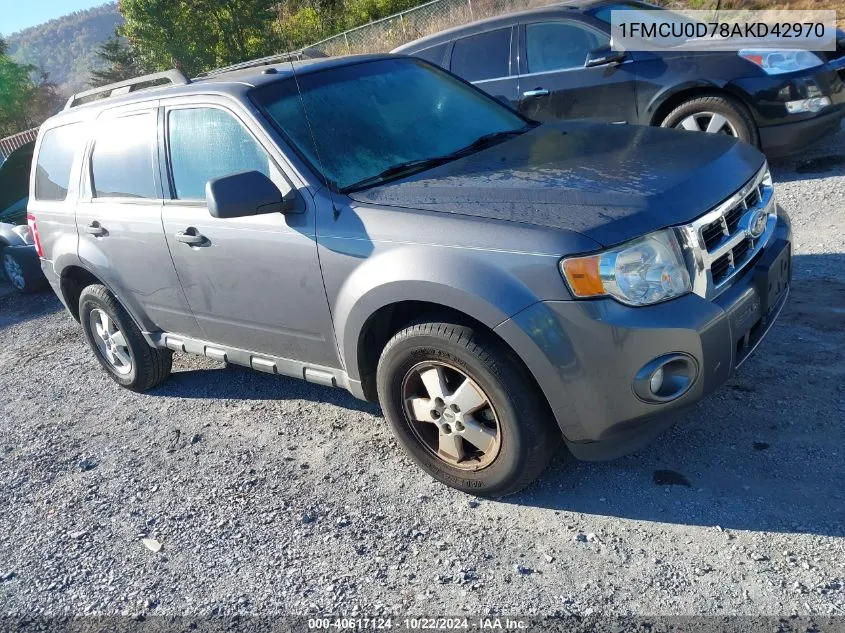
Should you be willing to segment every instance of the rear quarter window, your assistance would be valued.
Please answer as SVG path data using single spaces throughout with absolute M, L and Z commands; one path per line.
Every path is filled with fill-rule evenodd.
M 81 124 L 77 123 L 54 128 L 46 131 L 43 136 L 35 165 L 35 199 L 41 201 L 62 201 L 66 199 L 68 191 L 74 157 L 84 143 L 83 128 Z
M 444 43 L 417 51 L 413 55 L 437 65 L 445 68 L 447 64 L 444 64 L 446 52 L 449 45 L 449 43 Z

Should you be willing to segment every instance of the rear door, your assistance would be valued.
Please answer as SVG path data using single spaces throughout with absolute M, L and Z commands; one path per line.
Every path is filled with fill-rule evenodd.
M 79 256 L 85 266 L 106 283 L 147 331 L 161 330 L 191 336 L 199 331 L 176 275 L 162 228 L 161 215 L 163 203 L 161 182 L 158 175 L 157 112 L 155 103 L 146 103 L 139 106 L 104 111 L 97 120 L 83 166 L 84 182 L 75 220 L 79 234 Z
M 636 81 L 632 64 L 628 62 L 587 68 L 585 62 L 590 52 L 610 44 L 610 36 L 597 28 L 574 19 L 547 19 L 522 23 L 519 28 L 520 56 L 520 94 L 519 109 L 524 115 L 536 120 L 581 119 L 619 123 L 633 123 L 637 122 Z
M 228 219 L 216 219 L 209 214 L 204 191 L 209 180 L 244 171 L 257 170 L 268 176 L 285 194 L 294 186 L 280 167 L 282 157 L 264 131 L 234 101 L 209 96 L 202 102 L 177 98 L 163 102 L 163 146 L 167 148 L 167 169 L 163 176 L 168 182 L 170 200 L 165 201 L 163 224 L 173 261 L 191 307 L 207 341 L 244 350 L 336 368 L 340 365 L 316 248 L 316 211 L 312 195 L 303 187 L 299 187 L 306 207 L 302 213 L 288 214 L 275 213 Z
M 457 39 L 453 43 L 449 68 L 451 72 L 472 83 L 492 96 L 516 108 L 519 100 L 519 83 L 515 58 L 514 27 L 507 26 Z

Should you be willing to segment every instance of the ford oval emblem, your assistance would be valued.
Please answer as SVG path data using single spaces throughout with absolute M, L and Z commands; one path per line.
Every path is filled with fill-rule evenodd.
M 768 219 L 768 213 L 763 209 L 757 211 L 752 215 L 748 224 L 748 232 L 749 236 L 755 239 L 760 237 L 766 230 Z

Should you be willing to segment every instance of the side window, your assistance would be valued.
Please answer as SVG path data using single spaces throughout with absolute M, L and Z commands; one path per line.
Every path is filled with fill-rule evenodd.
M 253 170 L 258 171 L 270 177 L 269 156 L 239 121 L 225 111 L 215 108 L 202 107 L 198 108 L 171 110 L 168 116 L 168 127 L 171 171 L 177 200 L 205 200 L 205 184 L 210 180 L 239 172 Z
M 85 141 L 83 137 L 81 124 L 71 124 L 51 129 L 45 132 L 40 148 L 35 167 L 35 199 L 42 201 L 64 201 L 67 196 L 73 159 L 76 153 Z
M 528 72 L 533 73 L 578 68 L 584 67 L 588 53 L 610 43 L 609 37 L 586 27 L 570 22 L 546 22 L 526 25 L 526 48 Z
M 444 67 L 444 57 L 449 43 L 441 44 L 418 51 L 413 55 L 442 67 Z
M 153 153 L 156 147 L 156 118 L 154 113 L 149 112 L 102 120 L 98 124 L 94 147 L 91 158 L 92 195 L 96 198 L 128 198 L 155 199 L 159 198 L 154 175 Z
M 509 27 L 468 37 L 455 41 L 451 61 L 451 71 L 467 81 L 478 81 L 509 76 L 511 28 Z

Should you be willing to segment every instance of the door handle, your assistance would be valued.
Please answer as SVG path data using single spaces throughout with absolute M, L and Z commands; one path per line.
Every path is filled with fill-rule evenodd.
M 102 227 L 98 221 L 94 221 L 85 227 L 85 231 L 90 234 L 96 237 L 102 237 L 107 235 L 107 230 L 103 227 Z
M 523 92 L 523 97 L 549 96 L 550 92 L 548 89 L 540 88 L 530 90 Z
M 200 246 L 205 244 L 209 241 L 192 226 L 183 232 L 177 232 L 175 235 L 177 241 L 193 246 Z

